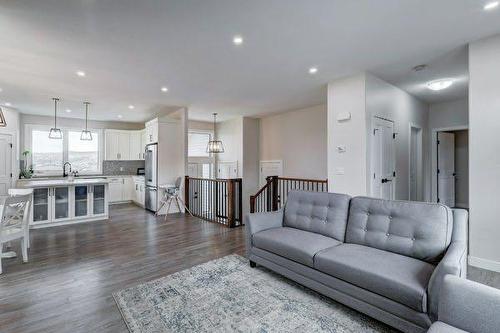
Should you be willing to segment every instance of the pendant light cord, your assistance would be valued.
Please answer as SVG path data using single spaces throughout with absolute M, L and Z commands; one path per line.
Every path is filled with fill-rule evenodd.
M 54 102 L 54 118 L 55 116 L 54 124 L 54 128 L 57 128 L 57 103 L 59 99 L 57 98 L 53 98 Z

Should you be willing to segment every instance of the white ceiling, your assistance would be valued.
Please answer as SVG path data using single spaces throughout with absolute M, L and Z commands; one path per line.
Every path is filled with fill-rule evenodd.
M 82 117 L 83 99 L 92 102 L 91 118 L 98 120 L 117 120 L 118 114 L 123 115 L 123 121 L 143 121 L 160 112 L 172 110 L 172 106 L 189 106 L 191 118 L 211 120 L 210 112 L 217 111 L 221 120 L 238 114 L 255 115 L 325 103 L 326 99 L 326 84 L 336 78 L 366 70 L 404 88 L 425 100 L 433 102 L 465 96 L 467 86 L 458 84 L 449 90 L 431 94 L 421 85 L 429 79 L 444 76 L 467 76 L 467 59 L 463 46 L 468 42 L 500 32 L 500 10 L 485 12 L 482 8 L 485 2 L 480 0 L 356 0 L 181 0 L 78 0 L 0 0 L 0 102 L 10 102 L 22 112 L 53 115 L 52 96 L 61 97 L 61 111 L 65 116 Z M 412 73 L 410 68 L 424 62 L 431 66 L 424 72 Z M 232 37 L 237 34 L 244 36 L 244 44 L 238 47 L 232 45 Z M 317 75 L 308 75 L 308 68 L 313 65 L 319 68 Z M 74 73 L 80 69 L 87 73 L 84 79 Z M 169 93 L 161 93 L 160 86 L 168 86 Z M 69 114 L 63 112 L 67 107 L 75 111 Z M 136 106 L 132 111 L 126 107 L 130 104 Z

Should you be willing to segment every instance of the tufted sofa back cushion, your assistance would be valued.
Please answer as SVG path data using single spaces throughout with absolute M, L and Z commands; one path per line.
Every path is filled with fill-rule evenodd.
M 346 242 L 363 245 L 400 254 L 433 263 L 438 261 L 450 243 L 453 225 L 453 216 L 451 210 L 444 205 L 418 202 L 394 201 L 362 197 L 356 197 L 351 200 L 346 236 Z
M 299 191 L 291 191 L 288 194 L 284 212 L 284 226 L 295 228 L 328 236 L 343 242 L 345 238 L 350 196 L 344 194 L 326 193 Z

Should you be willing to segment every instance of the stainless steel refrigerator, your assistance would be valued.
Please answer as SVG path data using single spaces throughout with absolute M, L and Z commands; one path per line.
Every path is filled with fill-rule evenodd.
M 157 181 L 158 160 L 157 155 L 157 144 L 148 144 L 145 149 L 145 208 L 156 213 L 157 207 L 158 184 Z

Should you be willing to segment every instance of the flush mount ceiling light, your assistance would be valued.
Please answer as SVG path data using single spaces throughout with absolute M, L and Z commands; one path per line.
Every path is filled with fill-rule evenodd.
M 311 69 L 310 67 L 308 71 L 309 73 L 310 74 L 316 74 L 318 72 L 318 68 L 316 67 L 311 67 Z
M 217 140 L 216 131 L 216 119 L 217 113 L 213 113 L 214 119 L 214 139 L 209 141 L 207 145 L 206 152 L 209 153 L 224 153 L 224 148 L 223 144 L 221 140 Z
M 85 128 L 86 129 L 82 130 L 80 140 L 87 141 L 92 141 L 92 135 L 91 131 L 88 130 L 88 108 L 90 104 L 89 102 L 84 102 L 85 108 Z
M 76 72 L 76 75 L 80 77 L 85 77 L 86 75 L 87 74 L 83 71 L 80 70 Z
M 242 45 L 243 43 L 243 37 L 239 35 L 237 35 L 233 37 L 233 44 L 236 45 Z
M 168 88 L 166 87 L 161 87 L 161 91 L 164 92 L 168 92 Z
M 494 9 L 498 7 L 500 3 L 499 1 L 493 1 L 495 2 L 490 2 L 485 5 L 484 5 L 483 9 L 486 10 L 490 10 Z
M 1 108 L 0 109 L 0 127 L 6 127 L 7 125 L 6 121 Z
M 50 139 L 62 139 L 62 133 L 60 129 L 58 128 L 57 127 L 57 104 L 59 100 L 59 98 L 52 98 L 54 102 L 54 127 L 50 129 L 49 136 Z
M 435 80 L 427 83 L 428 90 L 429 89 L 435 91 L 443 90 L 444 89 L 448 88 L 453 84 L 453 80 L 451 79 L 438 79 L 440 80 Z
M 128 107 L 129 109 L 133 109 L 136 107 L 133 105 L 129 105 Z

